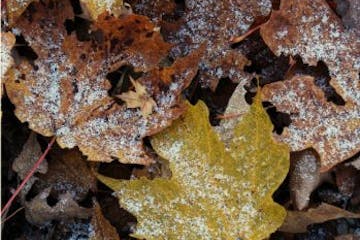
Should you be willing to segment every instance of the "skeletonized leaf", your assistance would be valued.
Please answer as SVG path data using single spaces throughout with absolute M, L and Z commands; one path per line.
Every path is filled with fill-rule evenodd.
M 143 179 L 127 181 L 113 179 L 98 175 L 99 179 L 111 188 L 115 190 L 121 206 L 136 216 L 138 221 L 138 225 L 134 235 L 139 238 L 154 239 L 236 239 L 240 237 L 244 239 L 263 239 L 279 227 L 285 216 L 285 210 L 279 205 L 274 203 L 271 196 L 285 177 L 289 166 L 289 159 L 288 148 L 284 145 L 275 143 L 271 135 L 272 125 L 261 104 L 259 94 L 248 112 L 237 126 L 228 152 L 208 122 L 208 110 L 204 103 L 200 102 L 195 106 L 189 106 L 187 112 L 169 128 L 151 138 L 152 145 L 158 154 L 169 161 L 172 177 L 168 179 L 157 178 L 153 180 Z

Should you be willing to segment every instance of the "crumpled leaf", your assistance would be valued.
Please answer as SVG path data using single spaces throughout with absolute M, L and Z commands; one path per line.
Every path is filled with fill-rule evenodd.
M 93 235 L 90 236 L 90 240 L 120 240 L 119 236 L 116 230 L 110 223 L 103 215 L 101 211 L 100 205 L 95 201 L 94 203 L 93 212 L 94 210 L 93 216 L 91 222 L 91 224 L 93 228 Z
M 280 10 L 272 12 L 271 16 L 268 22 L 261 27 L 261 34 L 264 40 L 271 50 L 278 56 L 282 54 L 295 56 L 300 55 L 305 63 L 315 66 L 318 61 L 324 61 L 327 65 L 329 69 L 329 73 L 332 78 L 330 83 L 346 102 L 346 105 L 352 105 L 357 104 L 360 100 L 360 83 L 359 79 L 360 63 L 360 41 L 354 32 L 345 30 L 340 19 L 336 16 L 327 4 L 325 0 L 290 0 L 288 1 L 282 1 L 280 5 Z
M 74 200 L 79 201 L 84 200 L 90 190 L 95 192 L 96 188 L 96 179 L 86 161 L 86 158 L 82 156 L 78 149 L 61 149 L 57 146 L 54 146 L 49 154 L 49 165 L 47 173 L 39 176 L 39 181 L 37 184 L 42 188 L 51 187 L 54 194 L 59 195 L 65 193 L 65 192 L 70 193 Z
M 319 87 L 315 85 L 313 77 L 304 75 L 299 75 L 286 80 L 282 82 L 277 82 L 264 86 L 262 93 L 263 99 L 274 104 L 279 111 L 290 114 L 291 122 L 290 126 L 284 129 L 283 135 L 276 135 L 277 139 L 288 144 L 292 151 L 299 151 L 310 147 L 314 148 L 320 156 L 322 172 L 326 171 L 335 165 L 355 155 L 360 149 L 360 131 L 359 106 L 349 103 L 349 102 L 343 106 L 339 106 L 327 101 L 324 94 Z
M 118 95 L 118 97 L 122 100 L 126 102 L 127 108 L 140 108 L 142 115 L 145 117 L 149 115 L 153 112 L 153 108 L 156 107 L 156 102 L 151 98 L 147 92 L 145 87 L 132 79 L 130 79 L 135 89 L 135 91 L 131 90 L 125 93 Z
M 360 214 L 353 213 L 331 205 L 324 203 L 315 208 L 310 209 L 305 212 L 299 211 L 288 211 L 287 216 L 284 223 L 279 230 L 285 232 L 295 233 L 306 232 L 307 230 L 307 226 L 313 224 L 317 223 L 321 223 L 327 221 L 340 218 L 360 218 Z
M 297 210 L 302 210 L 308 206 L 310 200 L 310 196 L 313 191 L 319 184 L 321 179 L 320 176 L 320 165 L 313 151 L 309 149 L 299 152 L 295 152 L 290 155 L 291 162 L 290 173 L 290 194 L 292 201 L 294 205 Z
M 80 0 L 80 5 L 81 3 L 82 9 L 87 13 L 84 15 L 89 15 L 93 20 L 97 20 L 98 16 L 105 12 L 112 14 L 117 17 L 124 11 L 126 10 L 125 6 L 124 5 L 123 0 Z
M 13 65 L 14 61 L 11 55 L 11 51 L 14 45 L 16 40 L 14 35 L 10 32 L 0 32 L 1 43 L 0 54 L 1 61 L 0 76 L 1 79 L 4 79 L 4 77 L 9 68 Z
M 6 1 L 3 3 L 1 3 L 6 5 L 6 12 L 8 21 L 10 26 L 12 26 L 16 21 L 23 13 L 30 4 L 30 3 L 39 1 L 37 0 L 9 0 L 11 1 Z
M 134 236 L 139 238 L 154 239 L 236 239 L 240 237 L 244 239 L 263 239 L 278 228 L 285 216 L 285 210 L 273 201 L 271 195 L 285 177 L 289 166 L 289 159 L 287 146 L 275 143 L 271 137 L 272 125 L 266 113 L 261 105 L 259 94 L 249 112 L 237 126 L 228 153 L 208 122 L 208 111 L 204 103 L 200 102 L 195 106 L 189 106 L 188 111 L 170 127 L 151 138 L 152 145 L 157 153 L 162 157 L 169 160 L 172 173 L 171 179 L 165 179 L 157 178 L 153 180 L 143 179 L 126 181 L 112 179 L 104 176 L 97 176 L 100 180 L 110 187 L 115 190 L 121 206 L 137 217 L 138 223 Z
M 101 161 L 112 161 L 114 157 L 125 163 L 147 164 L 153 160 L 144 152 L 142 138 L 152 135 L 166 127 L 184 111 L 180 96 L 182 90 L 186 88 L 196 73 L 201 52 L 197 52 L 175 61 L 170 67 L 158 68 L 159 63 L 167 54 L 171 45 L 163 41 L 158 31 L 154 31 L 155 26 L 144 16 L 128 15 L 118 18 L 102 15 L 94 25 L 92 32 L 92 40 L 79 42 L 74 34 L 68 35 L 64 25 L 64 20 L 73 18 L 71 5 L 68 1 L 53 2 L 52 9 L 45 4 L 33 4 L 35 11 L 31 13 L 31 21 L 25 17 L 20 18 L 17 24 L 25 39 L 37 54 L 38 58 L 34 62 L 34 66 L 25 61 L 8 73 L 5 85 L 9 98 L 16 107 L 15 114 L 23 122 L 27 121 L 31 129 L 45 136 L 55 135 L 60 146 L 71 148 L 77 146 L 90 160 Z M 127 109 L 125 104 L 118 104 L 115 99 L 108 96 L 108 91 L 111 87 L 105 76 L 123 65 L 133 66 L 135 71 L 146 71 L 137 81 L 144 86 L 157 105 L 150 117 L 143 118 L 140 109 Z
M 61 194 L 59 200 L 54 206 L 49 206 L 47 202 L 47 198 L 50 194 L 51 188 L 47 188 L 30 201 L 25 203 L 25 215 L 27 220 L 31 223 L 37 225 L 41 225 L 52 220 L 65 221 L 76 217 L 79 218 L 85 219 L 90 217 L 92 213 L 92 209 L 89 209 L 81 207 L 74 201 L 70 193 Z

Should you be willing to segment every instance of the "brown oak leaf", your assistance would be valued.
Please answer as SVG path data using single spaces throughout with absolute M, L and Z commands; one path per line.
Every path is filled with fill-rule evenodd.
M 181 91 L 187 87 L 197 72 L 197 67 L 201 54 L 200 50 L 176 61 L 170 67 L 160 68 L 159 63 L 167 55 L 170 45 L 164 42 L 160 34 L 147 17 L 136 15 L 127 15 L 117 18 L 102 14 L 92 27 L 89 41 L 78 41 L 74 33 L 66 32 L 64 21 L 74 19 L 71 5 L 67 0 L 50 4 L 33 4 L 32 11 L 25 12 L 16 25 L 38 56 L 33 65 L 26 61 L 21 62 L 14 70 L 8 72 L 5 86 L 10 99 L 16 107 L 15 114 L 23 122 L 29 122 L 30 128 L 45 136 L 55 135 L 60 146 L 71 148 L 77 146 L 92 161 L 112 161 L 114 157 L 125 163 L 149 164 L 152 160 L 144 150 L 142 139 L 164 129 L 185 110 L 181 102 Z M 156 106 L 149 117 L 144 118 L 139 109 L 127 109 L 126 104 L 118 104 L 116 100 L 108 96 L 108 91 L 111 87 L 105 75 L 125 65 L 130 65 L 137 71 L 146 72 L 137 81 L 146 88 L 147 93 L 155 100 Z M 170 77 L 163 73 L 171 73 Z
M 321 163 L 320 171 L 325 172 L 335 165 L 355 155 L 360 149 L 360 130 L 359 107 L 353 104 L 347 104 L 343 106 L 339 106 L 327 101 L 323 91 L 319 87 L 315 85 L 313 77 L 305 75 L 298 75 L 281 82 L 277 82 L 266 85 L 263 88 L 262 94 L 265 101 L 269 101 L 275 105 L 279 111 L 290 114 L 291 122 L 290 126 L 284 129 L 284 132 L 280 135 L 276 135 L 277 139 L 287 143 L 290 147 L 292 151 L 299 151 L 310 147 L 314 148 L 319 155 Z

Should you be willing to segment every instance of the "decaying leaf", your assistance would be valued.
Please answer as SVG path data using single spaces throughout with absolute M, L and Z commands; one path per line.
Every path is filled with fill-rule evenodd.
M 74 200 L 79 201 L 84 200 L 90 190 L 95 192 L 96 186 L 96 178 L 92 173 L 89 166 L 87 165 L 86 158 L 82 156 L 80 151 L 77 149 L 60 149 L 55 145 L 49 154 L 49 165 L 47 173 L 43 175 L 39 176 L 39 181 L 37 184 L 43 188 L 52 187 L 52 192 L 58 195 L 65 193 L 65 192 L 70 193 Z
M 189 106 L 187 112 L 169 128 L 151 138 L 152 145 L 157 153 L 162 157 L 169 160 L 172 173 L 171 179 L 158 178 L 150 180 L 144 178 L 137 180 L 117 180 L 102 176 L 97 176 L 100 180 L 113 189 L 119 199 L 120 205 L 137 217 L 138 223 L 134 237 L 150 239 L 217 239 L 263 239 L 278 228 L 285 216 L 285 210 L 272 200 L 272 194 L 284 179 L 288 170 L 289 158 L 287 146 L 275 143 L 271 136 L 272 125 L 266 113 L 261 105 L 259 94 L 248 112 L 237 126 L 228 153 L 208 121 L 208 111 L 204 103 L 200 102 L 195 106 Z
M 335 0 L 337 12 L 342 16 L 341 20 L 348 29 L 354 31 L 359 37 L 360 35 L 360 1 L 356 0 L 349 0 L 343 1 L 339 0 Z
M 193 49 L 197 49 L 201 44 L 206 43 L 206 50 L 199 67 L 199 75 L 200 81 L 203 87 L 209 87 L 213 90 L 215 90 L 220 78 L 230 78 L 233 82 L 237 82 L 246 75 L 243 71 L 244 66 L 248 65 L 251 62 L 242 54 L 240 50 L 231 48 L 230 38 L 241 35 L 246 32 L 257 17 L 263 17 L 268 15 L 271 10 L 271 1 L 267 0 L 235 1 L 228 0 L 224 1 L 208 0 L 199 1 L 195 0 L 185 1 L 185 8 L 180 19 L 176 23 L 164 24 L 164 29 L 169 31 L 169 35 L 168 39 L 176 45 L 172 50 L 172 56 L 180 56 L 185 53 L 191 52 Z
M 360 130 L 359 107 L 352 104 L 347 104 L 344 106 L 339 106 L 327 101 L 321 89 L 315 85 L 313 77 L 299 75 L 281 82 L 277 82 L 264 86 L 262 93 L 264 100 L 269 101 L 275 105 L 279 111 L 290 114 L 291 122 L 290 126 L 284 129 L 283 135 L 276 135 L 278 140 L 288 143 L 292 151 L 297 151 L 312 147 L 317 151 L 321 159 L 321 171 L 326 171 L 338 163 L 351 157 L 357 153 L 360 149 Z
M 180 98 L 181 91 L 187 87 L 197 72 L 197 66 L 201 55 L 199 51 L 177 60 L 169 67 L 159 68 L 158 64 L 167 55 L 170 45 L 164 42 L 153 24 L 146 17 L 137 15 L 128 15 L 117 17 L 101 15 L 94 24 L 88 41 L 78 41 L 74 33 L 68 34 L 64 25 L 64 20 L 74 18 L 71 5 L 68 1 L 51 2 L 51 9 L 46 3 L 33 4 L 33 12 L 26 12 L 31 18 L 25 16 L 18 19 L 17 26 L 25 39 L 38 55 L 33 65 L 24 60 L 16 69 L 8 72 L 5 85 L 9 98 L 16 107 L 15 114 L 23 122 L 29 122 L 30 128 L 45 136 L 55 135 L 60 146 L 71 148 L 77 146 L 90 160 L 101 161 L 112 161 L 114 157 L 125 163 L 148 164 L 152 160 L 144 151 L 142 138 L 152 135 L 166 127 L 184 111 Z M 135 71 L 146 71 L 137 81 L 146 88 L 147 93 L 153 98 L 157 105 L 149 117 L 143 118 L 140 109 L 127 109 L 126 104 L 118 104 L 116 100 L 108 96 L 108 91 L 111 87 L 105 76 L 123 65 L 133 66 Z
M 352 31 L 345 31 L 340 19 L 335 15 L 327 4 L 325 0 L 290 0 L 281 2 L 280 11 L 273 11 L 269 21 L 261 27 L 261 34 L 265 42 L 276 55 L 284 54 L 293 56 L 300 55 L 305 63 L 315 66 L 318 61 L 324 61 L 328 66 L 330 75 L 332 78 L 330 83 L 344 99 L 348 105 L 355 104 L 360 101 L 360 83 L 359 79 L 360 63 L 360 40 Z
M 358 170 L 354 167 L 350 165 L 340 164 L 342 165 L 337 166 L 335 170 L 336 184 L 338 188 L 339 191 L 344 195 L 348 197 L 352 196 L 355 190 L 356 185 L 360 182 L 360 174 Z
M 4 2 L 6 6 L 6 12 L 8 21 L 10 26 L 12 26 L 16 21 L 23 13 L 30 4 L 30 3 L 39 1 L 37 0 L 12 0 L 10 1 L 4 1 Z
M 216 1 L 211 0 L 199 2 L 195 1 L 186 1 L 186 10 L 184 16 L 181 20 L 184 23 L 176 33 L 174 39 L 178 40 L 177 47 L 173 52 L 176 54 L 190 51 L 192 48 L 196 48 L 201 43 L 206 42 L 206 53 L 201 63 L 200 70 L 200 80 L 204 86 L 207 86 L 214 90 L 220 78 L 228 77 L 235 82 L 244 76 L 242 72 L 243 67 L 249 63 L 245 56 L 241 54 L 238 50 L 231 49 L 230 39 L 235 36 L 240 35 L 247 31 L 253 22 L 255 17 L 269 15 L 271 8 L 271 2 L 266 0 L 259 0 L 242 2 L 226 1 Z
M 29 172 L 30 170 L 42 154 L 41 148 L 36 138 L 36 134 L 32 132 L 23 147 L 18 157 L 13 161 L 12 169 L 17 173 L 21 180 L 23 180 Z M 26 183 L 20 194 L 21 200 L 24 201 L 26 195 L 30 190 L 33 185 L 39 178 L 33 175 Z M 35 172 L 38 172 L 44 174 L 48 171 L 48 164 L 46 158 L 38 167 Z
M 347 165 L 351 165 L 358 170 L 360 170 L 360 156 L 358 156 L 358 157 L 351 161 L 352 162 L 347 163 Z
M 79 206 L 73 199 L 70 193 L 67 193 L 60 195 L 59 200 L 54 206 L 49 206 L 47 202 L 47 198 L 50 194 L 51 188 L 47 188 L 30 201 L 25 203 L 25 214 L 27 220 L 31 223 L 37 225 L 41 225 L 52 220 L 57 220 L 62 221 L 71 219 L 75 217 L 85 219 L 90 217 L 92 213 L 91 209 L 84 208 Z
M 145 87 L 132 79 L 130 79 L 135 89 L 135 91 L 131 90 L 125 93 L 123 93 L 117 96 L 122 100 L 126 102 L 127 108 L 140 108 L 142 115 L 145 117 L 149 115 L 153 112 L 154 107 L 156 107 L 156 103 L 152 98 L 147 92 Z
M 90 236 L 90 240 L 120 240 L 119 236 L 116 230 L 110 223 L 103 215 L 101 211 L 101 209 L 98 203 L 96 202 L 95 202 L 93 207 L 94 211 L 91 223 L 93 230 L 93 234 L 94 235 Z
M 82 8 L 85 12 L 85 15 L 89 15 L 93 20 L 97 20 L 98 16 L 106 12 L 113 15 L 118 17 L 122 12 L 126 9 L 124 5 L 123 0 L 80 0 L 80 5 L 81 3 Z
M 21 179 L 24 179 L 25 177 L 38 159 L 39 159 L 42 154 L 41 148 L 36 138 L 36 134 L 32 132 L 24 145 L 22 150 L 19 156 L 15 159 L 13 163 L 12 168 L 18 174 Z M 36 171 L 37 172 L 44 174 L 48 171 L 48 164 L 46 160 L 44 160 L 39 166 Z
M 287 216 L 284 223 L 279 230 L 281 231 L 295 233 L 306 232 L 307 226 L 313 224 L 317 223 L 321 223 L 327 221 L 340 218 L 360 218 L 360 214 L 353 213 L 331 205 L 323 203 L 317 207 L 310 209 L 305 212 L 299 211 L 288 211 Z
M 0 48 L 0 56 L 1 60 L 0 77 L 2 79 L 4 78 L 5 74 L 8 70 L 13 64 L 13 59 L 11 55 L 11 49 L 12 49 L 14 45 L 16 40 L 14 35 L 10 32 L 0 32 L 1 43 Z
M 311 149 L 307 149 L 299 152 L 295 152 L 290 155 L 291 162 L 290 173 L 290 194 L 292 201 L 294 205 L 297 210 L 302 210 L 307 207 L 310 200 L 310 196 L 314 189 L 319 185 L 320 181 L 320 165 L 316 157 L 316 155 Z

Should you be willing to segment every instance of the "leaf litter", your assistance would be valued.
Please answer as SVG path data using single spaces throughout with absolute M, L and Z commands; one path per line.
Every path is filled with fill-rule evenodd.
M 284 208 L 288 211 L 285 223 L 276 234 L 306 240 L 305 234 L 297 234 L 308 230 L 308 236 L 323 237 L 326 220 L 357 216 L 359 211 L 360 189 L 356 183 L 360 176 L 357 168 L 359 124 L 357 117 L 359 113 L 359 53 L 357 5 L 356 1 L 280 1 L 279 11 L 276 1 L 256 0 L 246 2 L 222 1 L 163 1 L 131 0 L 128 4 L 121 1 L 103 1 L 89 0 L 60 2 L 52 1 L 6 1 L 2 32 L 2 60 L 5 77 L 5 99 L 10 98 L 16 108 L 15 113 L 22 122 L 28 122 L 31 129 L 45 136 L 56 136 L 61 148 L 77 148 L 70 150 L 55 147 L 48 156 L 48 173 L 37 173 L 22 196 L 27 221 L 40 227 L 49 226 L 52 237 L 77 236 L 117 239 L 132 233 L 136 236 L 163 234 L 164 238 L 179 239 L 187 235 L 202 239 L 211 236 L 229 235 L 249 239 L 266 237 L 280 226 L 284 217 Z M 248 97 L 254 94 L 254 76 L 263 88 L 262 93 L 263 103 L 274 125 L 267 125 L 267 132 L 290 146 L 292 166 L 289 175 L 285 180 L 286 168 L 271 171 L 268 164 L 249 161 L 228 165 L 236 159 L 251 159 L 251 149 L 240 153 L 234 148 L 248 149 L 252 144 L 240 144 L 244 137 L 238 138 L 238 126 L 252 112 Z M 90 160 L 109 162 L 116 159 L 123 163 L 146 164 L 127 166 L 129 176 L 131 180 L 105 180 L 123 186 L 115 189 L 120 205 L 136 216 L 138 223 L 134 229 L 134 218 L 118 209 L 105 218 L 98 204 L 89 200 L 93 196 L 102 200 L 93 175 L 81 152 Z M 14 165 L 20 176 L 41 151 L 33 132 Z M 134 69 L 127 78 L 134 83 L 128 90 L 123 85 L 115 97 L 107 74 L 125 67 Z M 212 114 L 222 114 L 219 126 L 210 126 L 203 103 L 192 106 L 183 101 L 182 93 L 187 88 L 187 98 L 205 100 Z M 235 203 L 236 198 L 224 198 L 226 207 L 232 206 L 239 211 L 217 208 L 212 194 L 220 187 L 222 196 L 243 190 L 240 203 Z M 185 142 L 187 133 L 191 139 L 201 136 L 185 155 L 171 147 L 171 142 Z M 28 61 L 18 45 L 27 44 L 35 56 Z M 189 123 L 182 122 L 201 105 L 201 114 Z M 220 84 L 232 84 L 231 81 L 239 84 L 233 94 Z M 355 232 L 348 224 L 348 229 L 339 231 L 337 239 Z M 182 132 L 182 124 L 207 126 Z M 254 132 L 256 121 L 254 117 L 244 128 Z M 237 189 L 227 188 L 248 178 L 252 179 Z M 286 113 L 290 115 L 290 125 L 277 119 Z M 219 178 L 221 171 L 231 177 L 231 184 Z M 248 33 L 241 43 L 233 44 L 232 39 Z M 303 62 L 311 66 L 299 71 L 298 66 Z M 212 145 L 200 144 L 210 136 Z M 315 66 L 324 70 L 314 74 L 311 69 Z M 229 222 L 229 216 L 240 216 L 239 219 Z M 284 207 L 275 206 L 271 196 Z M 213 176 L 215 180 L 210 185 L 205 182 Z M 193 158 L 202 151 L 206 157 Z M 71 227 L 72 235 L 62 236 Z M 358 220 L 345 220 L 355 226 Z M 210 116 L 210 122 L 215 125 L 219 123 Z M 257 182 L 256 172 L 264 177 Z M 218 221 L 205 221 L 210 216 Z M 232 172 L 245 177 L 240 180 Z M 132 189 L 148 189 L 145 193 Z M 204 183 L 192 186 L 191 181 Z M 314 225 L 321 227 L 314 234 Z M 177 218 L 162 218 L 176 214 Z M 115 210 L 114 204 L 105 208 Z M 250 189 L 249 197 L 242 197 Z M 55 228 L 64 228 L 60 234 Z M 179 185 L 188 184 L 185 190 Z M 193 201 L 196 195 L 201 201 Z M 217 93 L 222 98 L 213 98 Z M 196 129 L 204 130 L 199 135 Z M 312 147 L 316 152 L 307 152 Z M 178 189 L 175 194 L 166 194 Z M 215 204 L 208 208 L 213 199 Z M 87 23 L 80 27 L 79 22 Z

